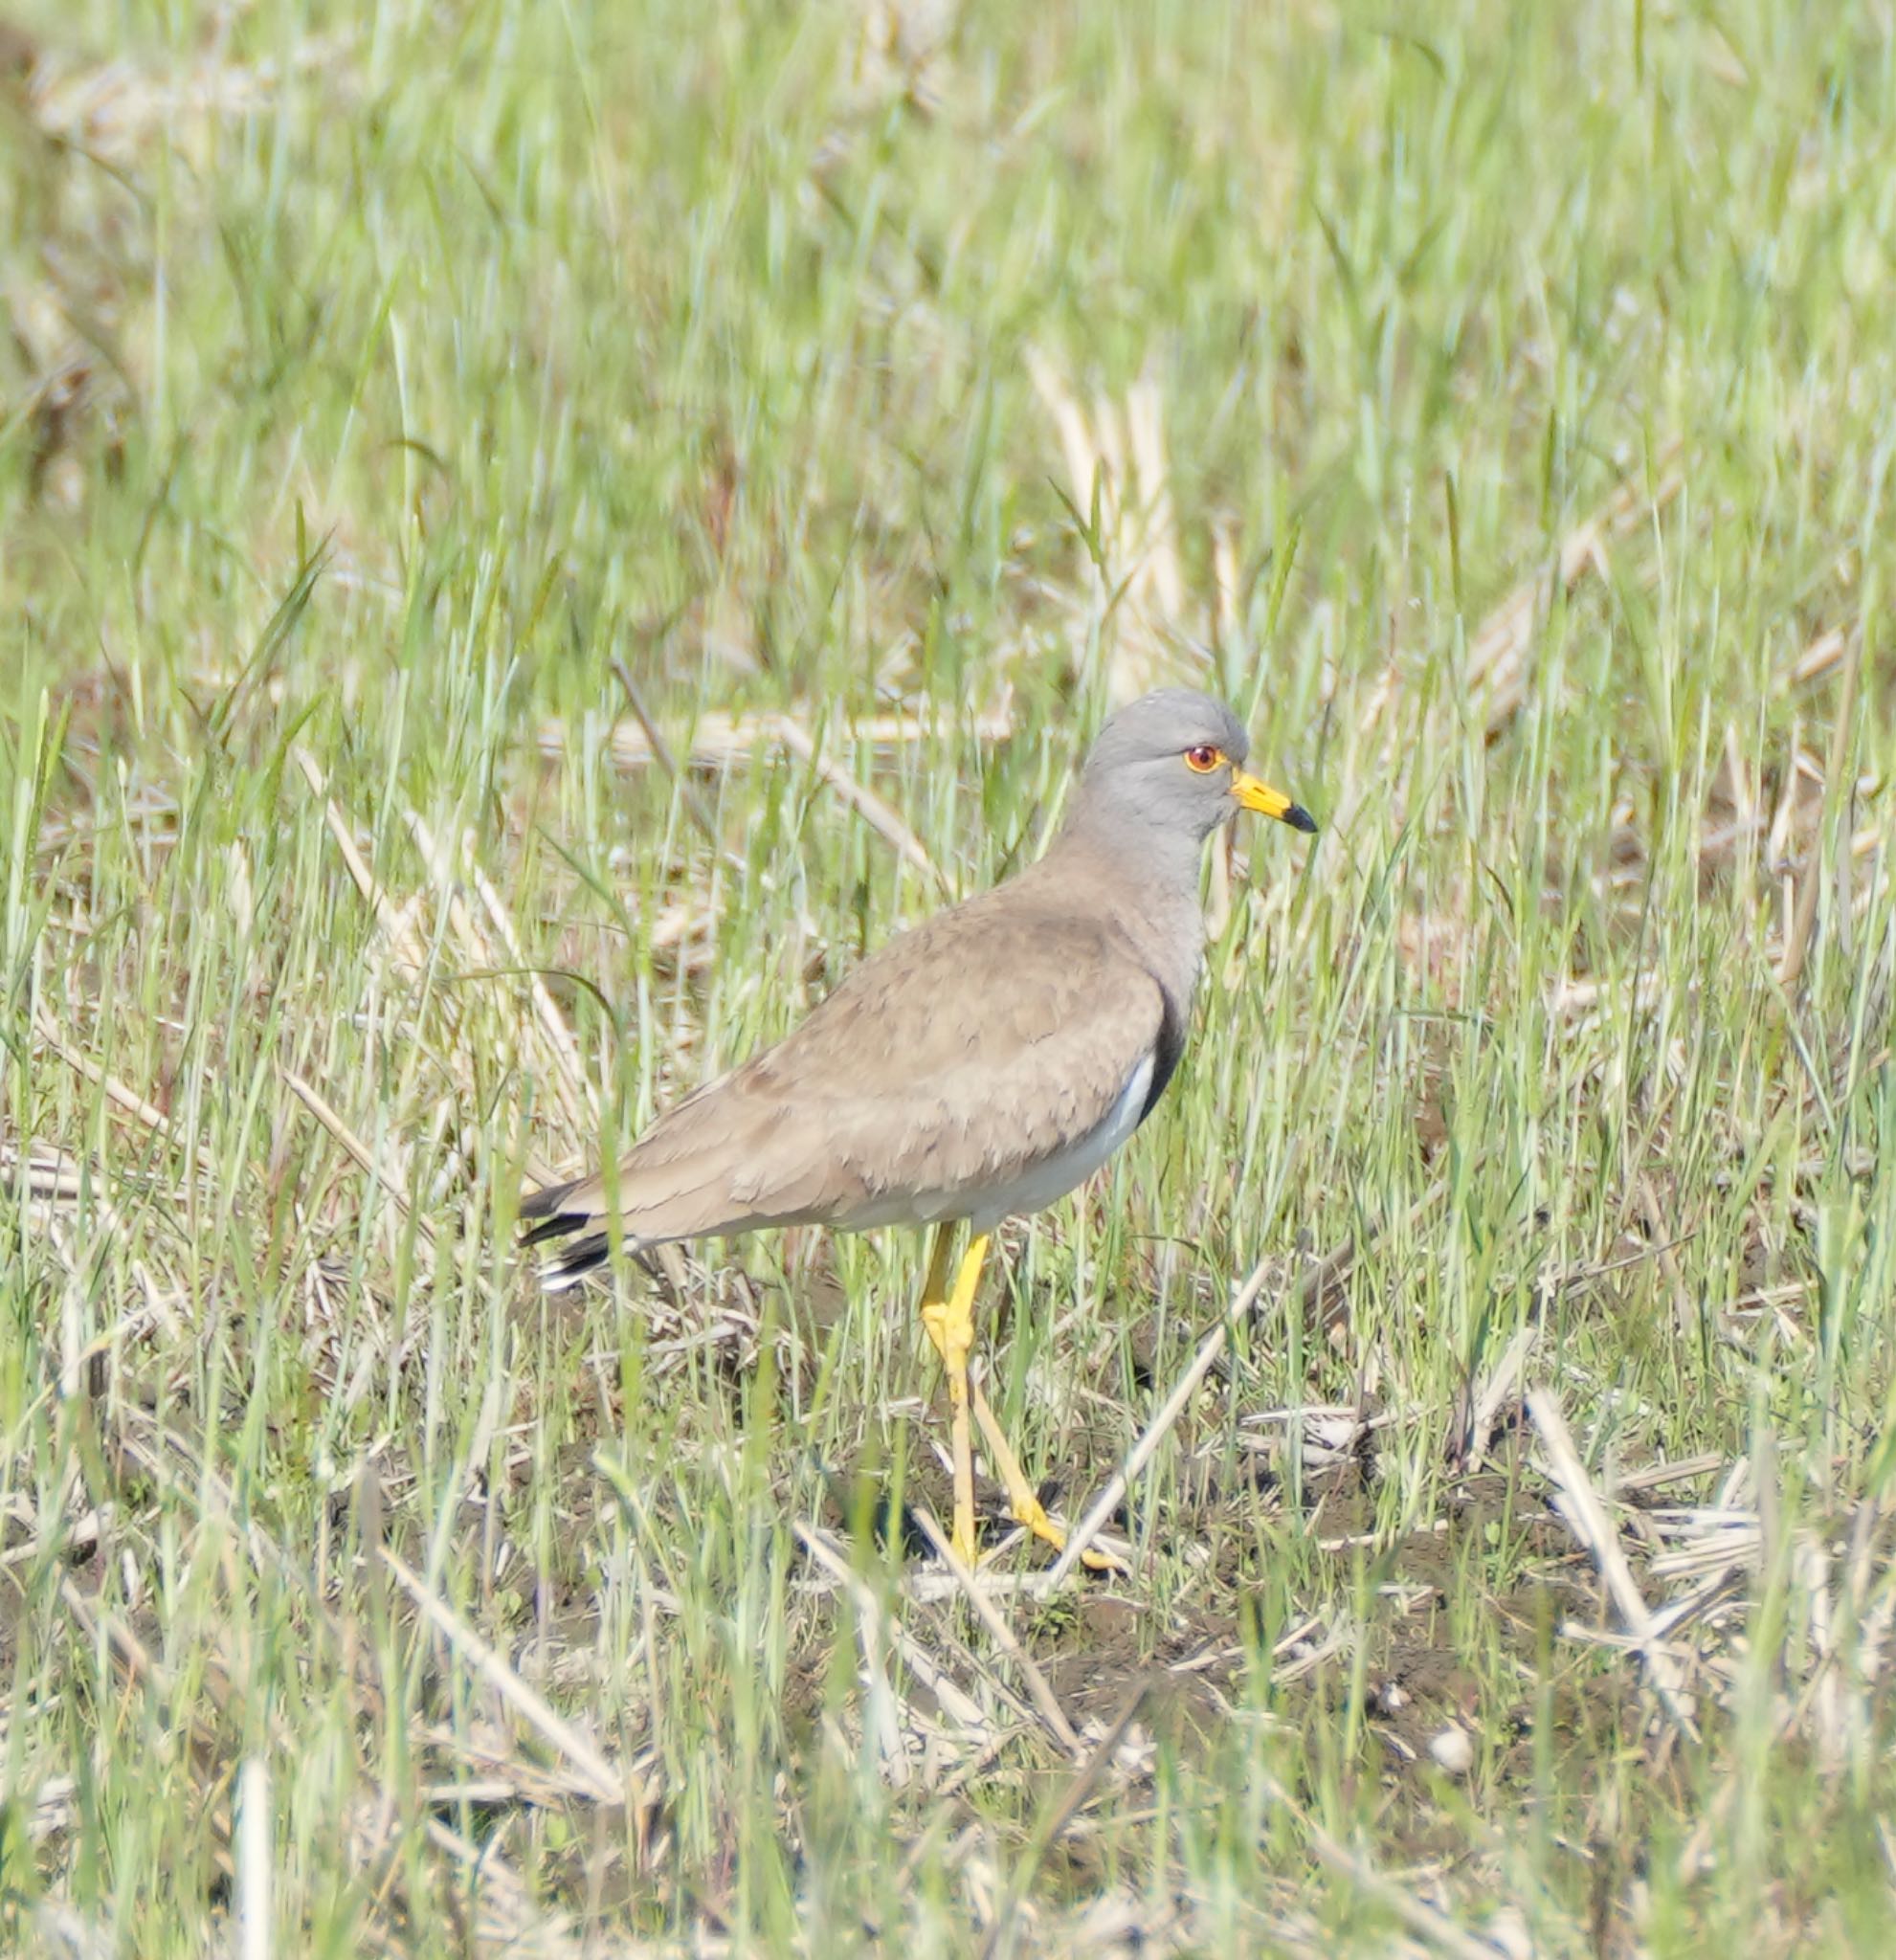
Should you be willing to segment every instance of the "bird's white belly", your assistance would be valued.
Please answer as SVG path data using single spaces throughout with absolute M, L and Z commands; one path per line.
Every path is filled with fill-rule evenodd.
M 896 1223 L 924 1224 L 969 1217 L 975 1233 L 987 1233 L 1004 1218 L 1023 1215 L 1045 1208 L 1090 1177 L 1135 1130 L 1145 1109 L 1156 1058 L 1149 1052 L 1134 1070 L 1109 1112 L 1095 1127 L 1006 1183 L 904 1195 L 873 1204 L 838 1222 L 853 1230 Z
M 980 1192 L 970 1214 L 974 1232 L 987 1232 L 1003 1219 L 1041 1210 L 1087 1180 L 1133 1133 L 1144 1112 L 1156 1059 L 1150 1051 L 1141 1060 L 1107 1116 L 1091 1131 L 1007 1184 Z

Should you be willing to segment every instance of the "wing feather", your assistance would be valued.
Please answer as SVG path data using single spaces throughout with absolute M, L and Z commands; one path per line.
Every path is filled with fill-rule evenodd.
M 1009 1182 L 1104 1122 L 1141 1064 L 1182 1013 L 1124 935 L 1094 914 L 996 902 L 992 892 L 936 916 L 893 942 L 859 967 L 788 1036 L 663 1114 L 620 1159 L 613 1175 L 624 1233 L 641 1242 L 739 1233 L 771 1224 L 956 1216 L 961 1196 Z M 598 1228 L 612 1210 L 603 1175 L 534 1194 L 522 1209 L 540 1238 Z

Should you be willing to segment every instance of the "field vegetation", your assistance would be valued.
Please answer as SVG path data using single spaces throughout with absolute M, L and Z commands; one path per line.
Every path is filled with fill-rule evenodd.
M 991 3 L 12 4 L 0 51 L 0 1909 L 5 1941 L 57 1954 L 1884 1954 L 1896 1943 L 1896 1465 L 1891 634 L 1896 357 L 1896 20 L 1888 4 Z M 920 1243 L 804 1232 L 681 1250 L 551 1298 L 513 1248 L 519 1201 L 784 1028 L 873 945 L 1036 853 L 1113 702 L 1171 679 L 1222 692 L 1322 834 L 1240 830 L 1207 866 L 1212 940 L 1188 1060 L 1160 1112 L 1086 1192 L 1006 1235 L 981 1310 L 988 1390 L 1057 1510 L 1079 1521 L 1126 1465 L 1123 1575 L 1061 1574 L 993 1519 L 971 1590 L 930 1548 L 948 1496 L 941 1379 L 912 1313 Z

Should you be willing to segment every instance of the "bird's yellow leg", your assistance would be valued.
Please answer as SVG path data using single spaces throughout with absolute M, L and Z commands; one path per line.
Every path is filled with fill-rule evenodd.
M 1066 1534 L 1048 1515 L 1009 1444 L 978 1381 L 970 1384 L 971 1408 L 998 1475 L 1007 1489 L 1015 1521 L 1060 1551 L 1064 1549 Z
M 1064 1550 L 1068 1534 L 1052 1520 L 1015 1456 L 978 1381 L 970 1385 L 972 1411 L 995 1467 L 1007 1488 L 1015 1521 L 1058 1551 Z M 1081 1563 L 1097 1571 L 1124 1571 L 1124 1562 L 1109 1552 L 1089 1547 L 1081 1553 Z
M 957 1556 L 971 1567 L 975 1558 L 972 1457 L 970 1424 L 969 1359 L 973 1342 L 972 1307 L 989 1243 L 988 1234 L 974 1236 L 963 1257 L 950 1289 L 948 1281 L 954 1226 L 938 1226 L 920 1305 L 924 1325 L 943 1361 L 948 1377 L 950 1401 L 953 1469 L 953 1521 L 950 1543 Z

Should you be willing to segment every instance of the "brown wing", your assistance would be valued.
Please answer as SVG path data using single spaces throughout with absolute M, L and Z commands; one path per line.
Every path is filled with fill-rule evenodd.
M 768 1225 L 903 1217 L 908 1207 L 933 1199 L 932 1215 L 957 1215 L 938 1196 L 1004 1184 L 1105 1119 L 1142 1061 L 1159 1046 L 1168 1010 L 1162 988 L 1126 939 L 1100 919 L 1005 903 L 1003 889 L 935 916 L 871 957 L 783 1040 L 674 1107 L 652 1125 L 616 1165 L 617 1206 L 627 1236 L 649 1241 L 732 1234 Z M 531 1196 L 523 1215 L 543 1220 L 535 1238 L 597 1227 L 610 1210 L 603 1176 Z

